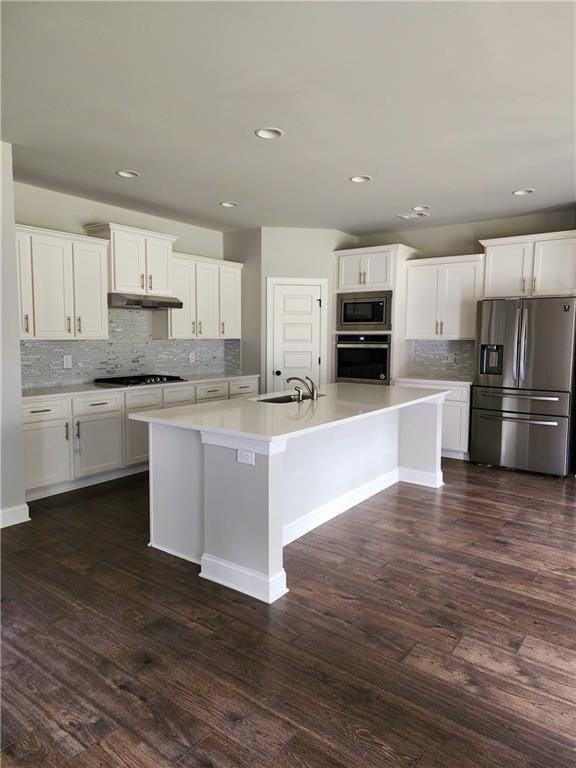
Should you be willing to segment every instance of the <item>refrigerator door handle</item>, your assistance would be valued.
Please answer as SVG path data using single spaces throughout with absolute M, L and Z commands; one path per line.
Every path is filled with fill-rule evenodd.
M 481 414 L 481 419 L 486 419 L 504 422 L 512 422 L 525 424 L 530 425 L 549 426 L 558 427 L 558 421 L 548 421 L 508 417 L 499 416 L 495 415 Z
M 522 394 L 514 391 L 496 394 L 484 391 L 482 391 L 482 397 L 498 398 L 500 399 L 508 397 L 538 401 L 559 402 L 559 396 L 541 396 Z
M 520 338 L 520 327 L 521 309 L 520 304 L 516 310 L 516 314 L 514 330 L 515 348 L 515 353 L 514 357 L 513 366 L 512 376 L 516 381 L 518 378 L 518 353 Z
M 519 355 L 520 363 L 519 380 L 522 381 L 525 379 L 525 373 L 527 337 L 527 324 L 528 310 L 525 306 L 522 310 L 522 323 L 520 335 L 520 351 Z

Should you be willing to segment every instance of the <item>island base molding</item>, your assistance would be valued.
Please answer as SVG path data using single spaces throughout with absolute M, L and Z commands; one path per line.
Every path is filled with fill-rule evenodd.
M 199 575 L 203 578 L 233 589 L 264 602 L 270 604 L 288 592 L 286 584 L 286 573 L 284 569 L 270 577 L 263 573 L 255 571 L 232 562 L 223 560 L 209 555 L 203 555 L 201 559 L 201 570 Z

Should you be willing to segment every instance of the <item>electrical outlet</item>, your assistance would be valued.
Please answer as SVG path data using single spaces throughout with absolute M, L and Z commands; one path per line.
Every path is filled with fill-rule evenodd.
M 447 356 L 447 362 L 450 363 L 454 363 L 455 361 L 455 353 L 448 353 Z
M 72 367 L 72 356 L 70 355 L 63 355 L 63 368 L 66 369 L 71 369 Z
M 196 352 L 190 352 L 189 355 L 189 363 L 193 364 L 196 363 Z
M 241 450 L 237 450 L 237 462 L 254 466 L 255 464 L 255 453 L 251 451 Z

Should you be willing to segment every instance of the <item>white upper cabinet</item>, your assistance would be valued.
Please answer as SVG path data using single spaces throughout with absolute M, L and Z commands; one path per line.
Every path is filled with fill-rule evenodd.
M 108 282 L 107 273 L 107 245 L 96 242 L 88 242 L 83 241 L 72 242 L 74 295 L 74 316 L 75 336 L 79 338 L 92 339 L 102 339 L 108 337 L 108 313 L 106 287 Z
M 439 296 L 439 286 L 440 268 L 435 264 L 429 265 L 414 262 L 407 265 L 406 322 L 406 337 L 416 339 L 437 338 L 439 329 L 439 310 L 438 306 Z
M 161 238 L 156 236 L 148 236 L 146 239 L 146 259 L 147 289 L 149 293 L 156 295 L 172 295 L 171 288 L 170 273 L 170 269 L 172 253 L 172 239 Z
M 20 329 L 20 335 L 22 339 L 30 338 L 34 338 L 34 320 L 33 297 L 32 268 L 31 241 L 31 235 L 27 233 L 16 231 L 16 238 L 17 271 L 18 279 L 18 298 Z
M 174 287 L 174 294 L 183 304 L 182 308 L 169 310 L 169 334 L 172 339 L 185 339 L 196 338 L 196 263 L 190 259 L 173 256 L 171 266 L 171 280 Z
M 241 338 L 241 268 L 234 266 L 219 266 L 219 313 L 220 325 L 219 330 L 221 338 Z
M 476 335 L 476 323 L 477 301 L 481 298 L 483 278 L 483 257 L 469 256 L 440 259 L 423 259 L 406 262 L 406 328 L 405 337 L 409 339 L 444 339 L 449 340 L 474 339 Z
M 65 339 L 74 337 L 74 309 L 73 286 L 72 243 L 70 239 L 53 235 L 35 234 L 31 238 L 34 301 L 35 335 L 37 339 Z
M 88 234 L 97 237 L 109 238 L 110 242 L 109 262 L 110 280 L 110 292 L 122 293 L 164 295 L 172 295 L 171 272 L 172 245 L 177 237 L 112 223 L 87 225 L 85 229 Z
M 534 259 L 532 291 L 534 295 L 547 295 L 570 294 L 576 292 L 576 237 L 551 240 L 539 240 L 534 243 Z
M 576 292 L 576 231 L 568 231 L 479 241 L 486 247 L 485 297 L 528 296 L 538 296 L 572 294 Z
M 532 272 L 532 244 L 527 242 L 517 242 L 490 246 L 486 248 L 485 286 L 484 297 L 500 297 L 526 295 L 530 292 Z
M 368 248 L 364 249 L 352 249 L 348 251 L 336 252 L 338 256 L 338 290 L 343 291 L 385 289 L 392 289 L 392 250 L 384 250 L 380 248 Z
M 196 266 L 196 302 L 197 338 L 212 339 L 219 337 L 219 265 L 201 261 L 197 261 Z
M 21 328 L 21 337 L 54 340 L 77 338 L 104 339 L 108 337 L 107 283 L 107 242 L 84 236 L 50 231 L 18 224 L 16 230 Z

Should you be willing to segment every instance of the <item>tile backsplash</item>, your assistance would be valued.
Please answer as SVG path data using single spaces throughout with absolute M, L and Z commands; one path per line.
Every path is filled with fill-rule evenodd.
M 476 364 L 475 341 L 420 340 L 414 342 L 413 373 L 425 375 L 446 376 L 454 375 L 461 376 L 474 376 Z M 454 355 L 454 362 L 449 362 L 449 355 Z
M 22 384 L 24 388 L 54 386 L 92 382 L 93 378 L 131 373 L 150 373 L 183 375 L 222 374 L 234 374 L 240 372 L 240 340 L 156 340 L 152 338 L 152 321 L 153 311 L 141 309 L 109 309 L 109 340 L 21 341 Z M 63 358 L 64 354 L 72 356 L 72 369 L 63 369 Z M 195 362 L 188 361 L 190 353 L 195 354 Z

